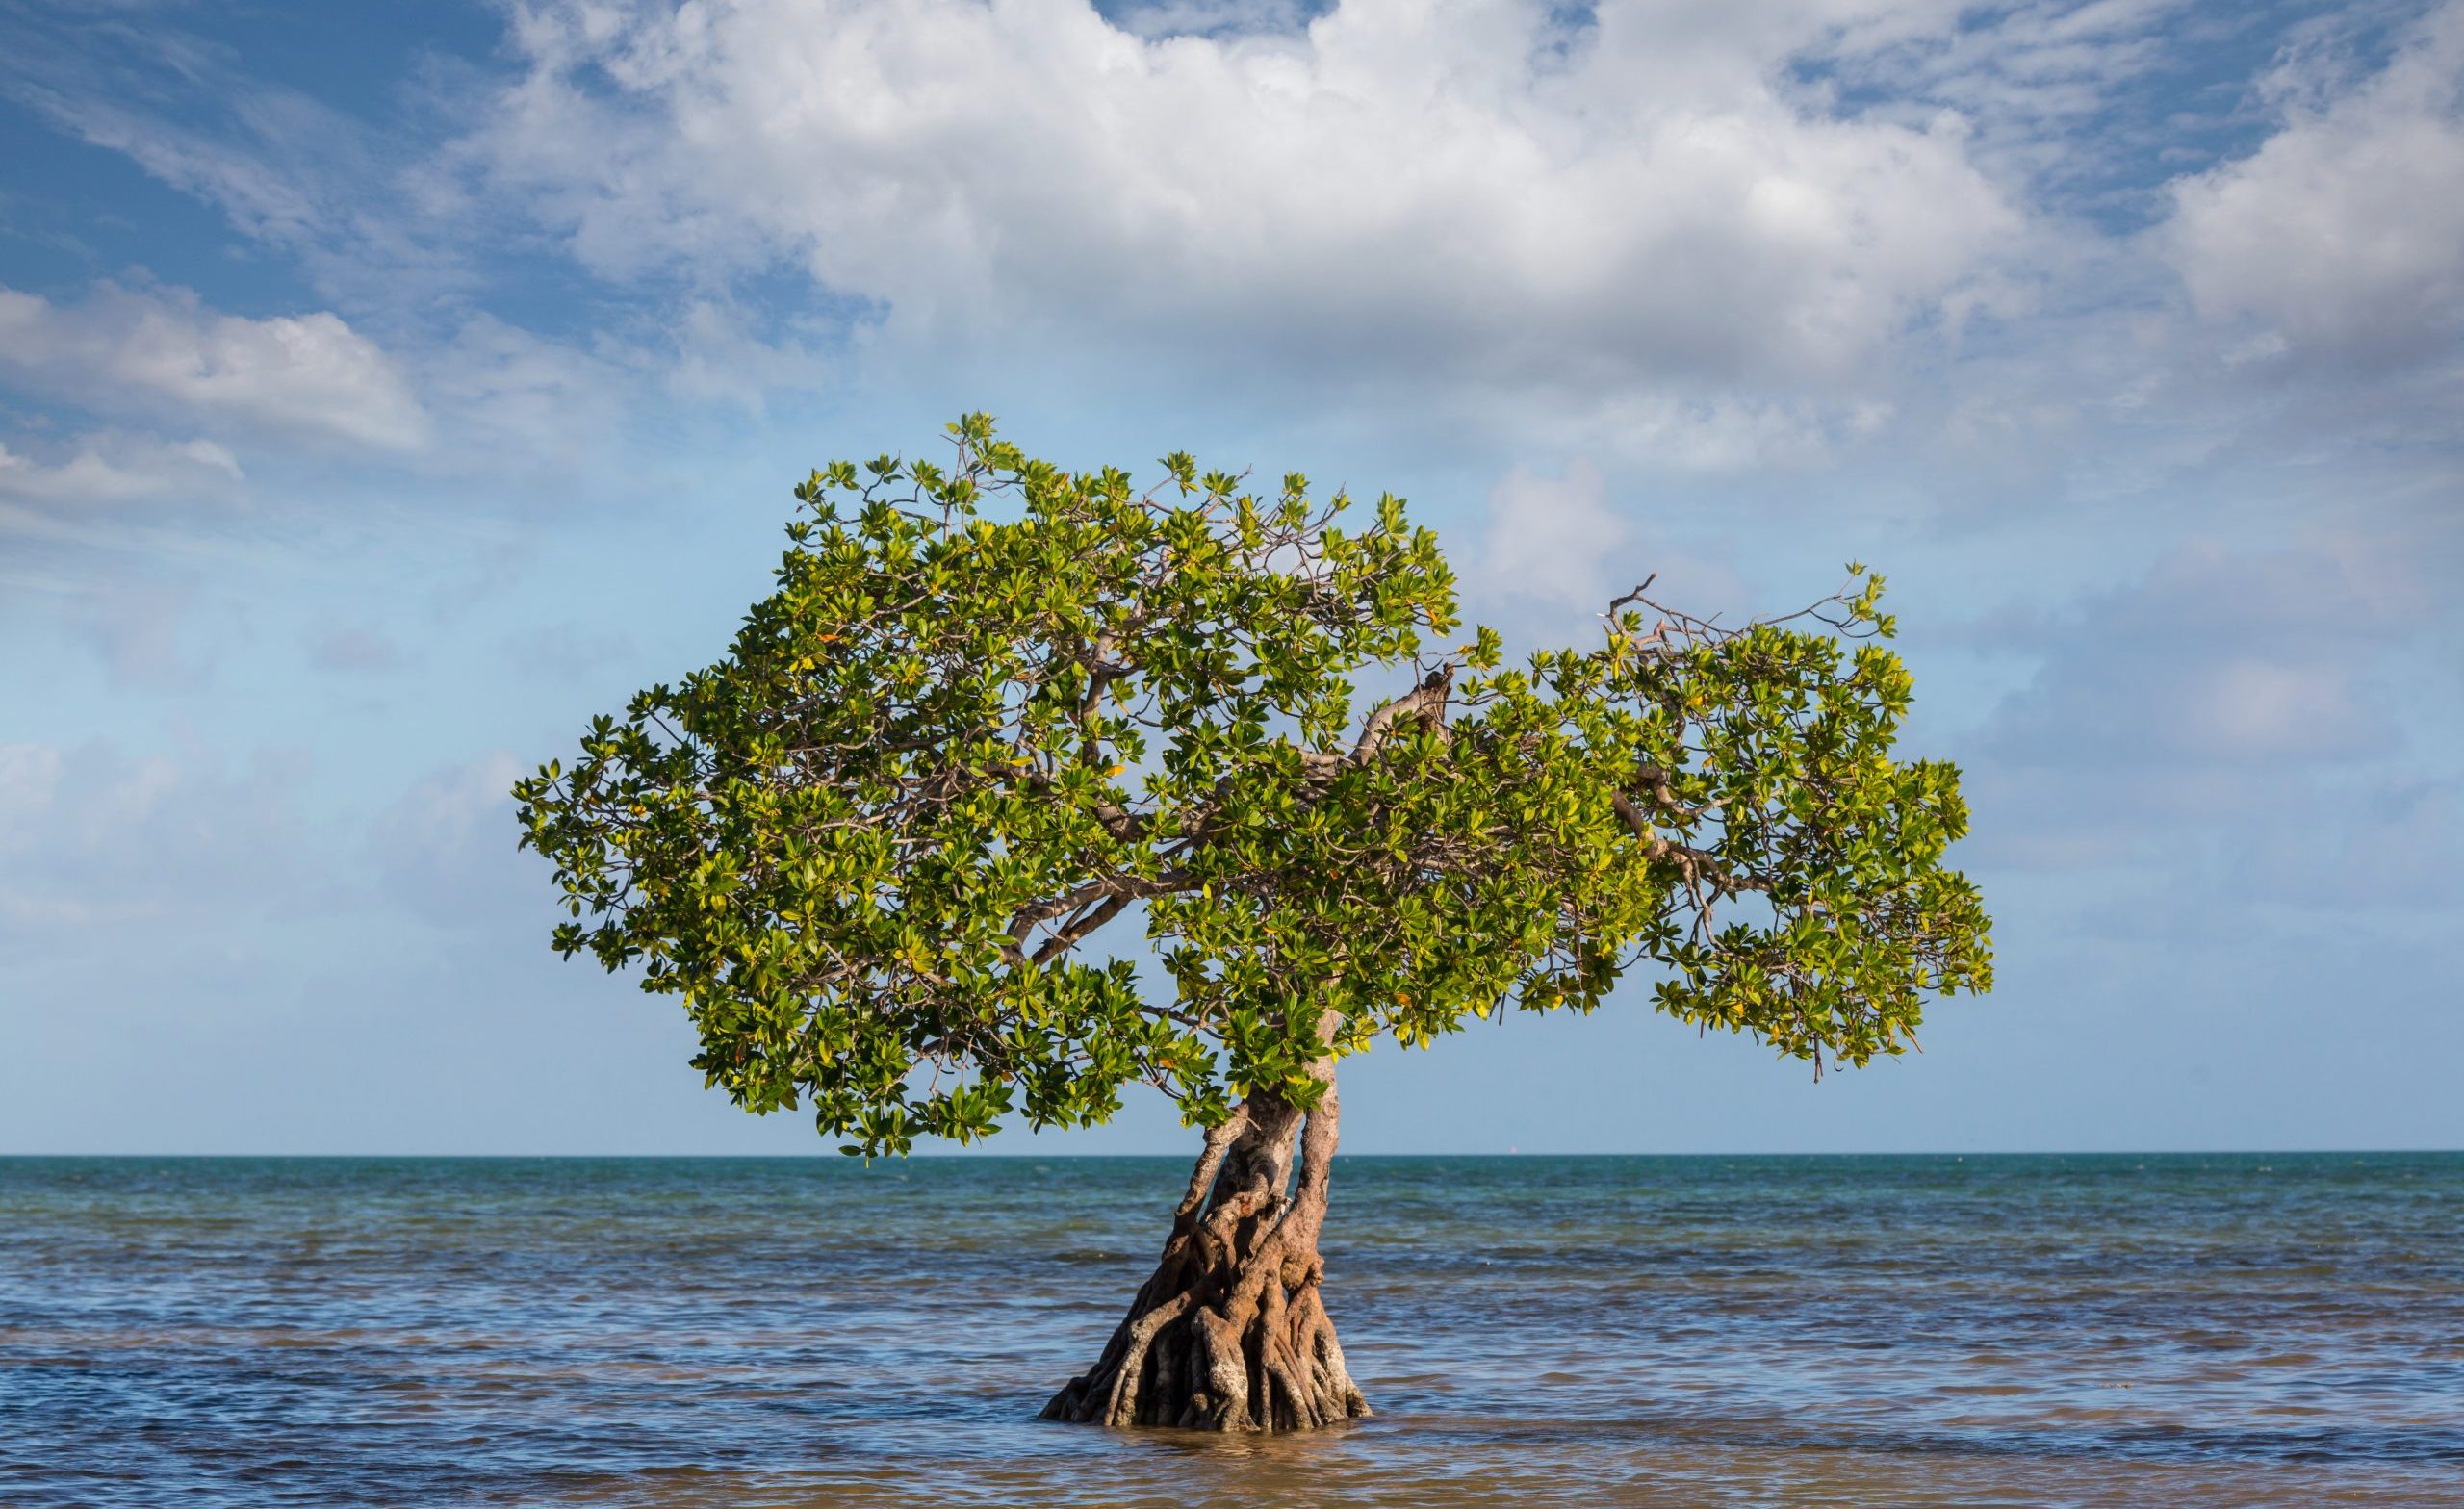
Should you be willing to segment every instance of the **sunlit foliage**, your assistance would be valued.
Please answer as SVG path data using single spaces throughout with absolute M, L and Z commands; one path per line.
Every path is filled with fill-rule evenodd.
M 1142 1080 L 1209 1125 L 1255 1087 L 1310 1103 L 1313 1061 L 1388 1036 L 1417 1044 L 1508 1010 L 1591 1009 L 1640 966 L 1658 1009 L 1690 1023 L 1742 1032 L 1819 1066 L 1902 1052 L 1929 996 L 1989 987 L 1988 922 L 1973 885 L 1940 861 L 1966 823 L 1952 766 L 1890 758 L 1911 692 L 1872 575 L 1792 618 L 1724 629 L 1631 593 L 1604 614 L 1601 642 L 1504 667 L 1495 632 L 1461 629 L 1439 545 L 1391 496 L 1364 508 L 1291 475 L 1270 491 L 1173 454 L 1151 489 L 1112 469 L 1072 473 L 1025 455 L 977 414 L 951 426 L 951 461 L 835 463 L 802 484 L 775 592 L 754 606 L 725 659 L 593 722 L 577 756 L 519 782 L 524 839 L 553 862 L 570 915 L 553 941 L 682 999 L 702 1036 L 696 1066 L 754 1112 L 806 1106 L 854 1151 L 906 1151 L 919 1133 L 969 1140 L 1014 1111 L 1037 1126 L 1100 1123 Z M 1099 954 L 1097 942 L 1142 929 L 1149 947 Z

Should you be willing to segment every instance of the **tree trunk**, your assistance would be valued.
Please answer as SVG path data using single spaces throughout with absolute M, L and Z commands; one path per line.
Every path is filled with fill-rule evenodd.
M 1062 1389 L 1044 1408 L 1042 1419 L 1116 1426 L 1156 1425 L 1217 1430 L 1286 1431 L 1320 1427 L 1371 1413 L 1349 1374 L 1320 1293 L 1323 1266 L 1318 1251 L 1337 1138 L 1338 1111 L 1330 1061 L 1322 1066 L 1327 1087 L 1315 1110 L 1305 1113 L 1278 1097 L 1253 1094 L 1224 1125 L 1210 1130 L 1159 1262 L 1092 1368 Z M 1291 1187 L 1296 1145 L 1299 1161 L 1297 1187 Z

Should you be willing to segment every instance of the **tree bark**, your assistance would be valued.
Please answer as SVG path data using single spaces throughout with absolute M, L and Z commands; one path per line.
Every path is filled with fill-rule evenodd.
M 1323 1268 L 1317 1247 L 1326 1210 L 1340 1117 L 1330 1061 L 1320 1066 L 1326 1089 L 1307 1113 L 1278 1097 L 1253 1093 L 1223 1126 L 1210 1130 L 1159 1262 L 1093 1368 L 1063 1388 L 1043 1409 L 1042 1419 L 1116 1426 L 1154 1425 L 1226 1431 L 1290 1431 L 1320 1427 L 1371 1414 L 1348 1371 L 1320 1293 Z

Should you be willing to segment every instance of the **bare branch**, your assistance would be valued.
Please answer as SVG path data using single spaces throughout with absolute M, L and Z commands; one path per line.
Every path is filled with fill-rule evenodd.
M 1355 764 L 1365 764 L 1377 754 L 1399 722 L 1411 721 L 1426 729 L 1442 729 L 1444 711 L 1451 687 L 1454 665 L 1450 660 L 1427 675 L 1413 691 L 1375 709 L 1365 722 L 1348 758 Z

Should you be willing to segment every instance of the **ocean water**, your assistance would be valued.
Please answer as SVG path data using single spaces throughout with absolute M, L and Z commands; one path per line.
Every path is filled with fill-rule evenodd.
M 1184 1175 L 1177 1160 L 0 1160 L 0 1504 L 1152 1505 L 1233 1504 L 2035 1505 L 2464 1504 L 2464 1155 L 2095 1157 L 1339 1159 L 1327 1256 L 1329 1305 L 1376 1419 L 1316 1436 L 1229 1439 L 1039 1423 L 1048 1392 L 1091 1359 L 1150 1262 Z

